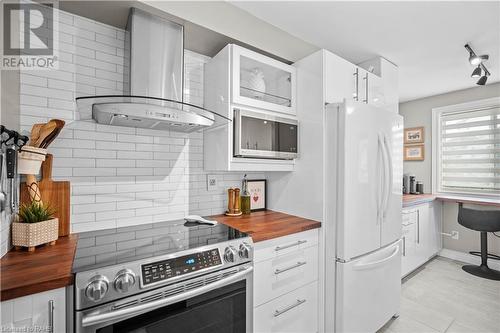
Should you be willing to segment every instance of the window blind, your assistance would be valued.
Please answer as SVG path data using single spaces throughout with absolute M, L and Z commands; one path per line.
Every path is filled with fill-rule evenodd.
M 441 191 L 448 192 L 453 192 L 486 193 L 484 194 L 500 193 L 500 107 L 493 107 L 485 109 L 441 114 L 440 119 L 440 145 L 438 155 L 440 159 L 439 172 L 439 178 Z

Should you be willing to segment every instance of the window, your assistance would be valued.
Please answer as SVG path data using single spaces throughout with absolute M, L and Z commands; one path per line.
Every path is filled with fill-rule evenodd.
M 486 100 L 435 109 L 433 117 L 433 181 L 434 191 L 440 193 L 474 194 L 483 195 L 500 195 L 500 97 Z

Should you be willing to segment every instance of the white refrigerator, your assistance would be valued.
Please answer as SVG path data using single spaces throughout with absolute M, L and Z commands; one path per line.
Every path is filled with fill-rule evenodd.
M 397 114 L 359 102 L 347 102 L 327 105 L 325 114 L 326 198 L 326 222 L 328 226 L 326 245 L 326 331 L 339 333 L 350 332 L 374 333 L 399 312 L 401 285 L 402 184 L 403 154 L 403 118 Z M 327 241 L 335 238 L 335 242 Z

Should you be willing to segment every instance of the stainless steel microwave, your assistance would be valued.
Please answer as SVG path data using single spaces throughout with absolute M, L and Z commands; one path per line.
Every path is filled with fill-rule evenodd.
M 291 160 L 298 157 L 298 121 L 293 119 L 252 111 L 239 109 L 234 109 L 234 117 L 233 121 L 234 127 L 234 157 L 259 158 Z

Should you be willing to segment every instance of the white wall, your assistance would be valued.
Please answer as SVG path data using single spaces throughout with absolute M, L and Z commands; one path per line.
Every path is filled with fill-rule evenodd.
M 222 1 L 149 1 L 141 0 L 145 4 L 194 23 L 234 39 L 288 60 L 292 61 L 296 61 L 318 50 L 317 47 L 294 36 L 252 15 L 228 2 Z
M 184 134 L 175 132 L 149 130 L 101 125 L 91 121 L 74 121 L 75 112 L 75 97 L 98 94 L 122 94 L 123 81 L 124 31 L 77 16 L 61 12 L 60 16 L 60 70 L 40 71 L 26 71 L 21 74 L 21 128 L 28 132 L 33 124 L 47 121 L 51 118 L 60 118 L 67 121 L 67 125 L 48 150 L 54 155 L 54 179 L 71 180 L 71 231 L 78 232 L 141 224 L 181 218 L 187 214 L 208 215 L 222 213 L 226 205 L 225 188 L 239 186 L 243 173 L 217 173 L 218 189 L 210 192 L 206 190 L 206 174 L 203 170 L 203 133 Z M 203 65 L 209 58 L 186 50 L 185 63 L 185 101 L 196 104 L 203 105 Z M 248 178 L 265 178 L 263 173 L 253 173 Z
M 500 83 L 497 83 L 484 86 L 477 86 L 469 89 L 457 91 L 416 100 L 400 104 L 399 108 L 400 114 L 404 117 L 405 127 L 412 127 L 425 126 L 425 161 L 418 161 L 404 162 L 404 172 L 414 173 L 418 180 L 423 180 L 425 192 L 431 193 L 432 169 L 432 109 L 439 107 L 500 96 Z M 450 232 L 454 230 L 459 231 L 460 240 L 454 240 L 447 237 L 443 237 L 443 244 L 444 248 L 450 249 L 463 252 L 480 249 L 479 233 L 462 227 L 457 223 L 457 215 L 458 211 L 457 204 L 453 203 L 443 203 L 443 232 Z M 489 246 L 490 252 L 500 254 L 500 239 L 490 234 L 489 239 Z

